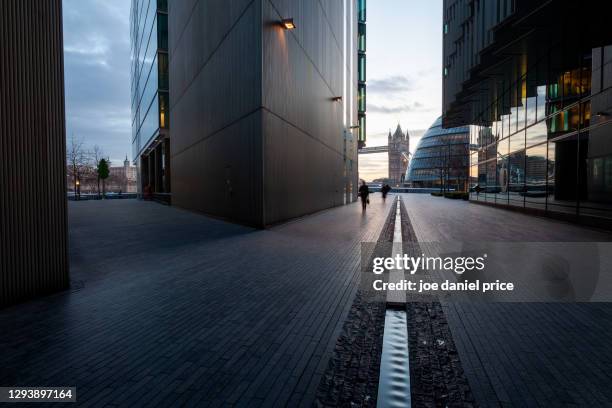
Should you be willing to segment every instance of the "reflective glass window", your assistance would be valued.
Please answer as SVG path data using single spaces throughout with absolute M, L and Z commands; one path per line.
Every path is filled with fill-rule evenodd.
M 366 58 L 365 54 L 358 54 L 358 80 L 362 82 L 366 82 Z
M 547 125 L 546 121 L 541 121 L 531 126 L 526 129 L 526 145 L 527 147 L 535 145 L 543 142 L 547 140 Z
M 363 52 L 367 51 L 366 50 L 366 24 L 360 23 L 358 25 L 358 51 Z
M 508 197 L 508 185 L 509 179 L 508 160 L 508 156 L 502 156 L 504 157 L 499 157 L 497 161 L 494 166 L 490 166 L 490 170 L 492 173 L 495 169 L 495 173 L 490 175 L 494 182 L 494 188 L 492 192 L 496 193 L 495 194 L 495 201 L 503 204 L 507 203 Z
M 519 150 L 521 150 L 525 148 L 525 131 L 521 131 L 514 134 L 510 137 L 509 152 L 515 152 Z
M 526 153 L 525 176 L 525 201 L 541 204 L 540 208 L 543 208 L 546 201 L 547 177 L 548 162 L 547 161 L 547 143 L 542 144 L 528 149 Z
M 523 196 L 525 184 L 525 150 L 512 153 L 508 156 L 508 180 L 510 195 L 510 200 L 523 201 Z

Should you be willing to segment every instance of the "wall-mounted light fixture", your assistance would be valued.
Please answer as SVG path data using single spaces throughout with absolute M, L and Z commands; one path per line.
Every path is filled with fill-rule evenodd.
M 332 101 L 337 102 L 343 101 L 342 100 L 342 96 L 334 96 L 333 98 L 332 96 Z
M 296 27 L 293 18 L 286 18 L 281 21 L 281 25 L 282 25 L 284 29 L 289 30 L 294 30 Z
M 361 127 L 358 125 L 354 125 L 349 128 L 350 129 L 358 129 Z

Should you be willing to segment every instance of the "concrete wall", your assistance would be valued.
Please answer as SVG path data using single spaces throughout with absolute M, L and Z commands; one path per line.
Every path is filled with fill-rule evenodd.
M 4 0 L 0 6 L 0 105 L 2 110 L 0 126 L 0 307 L 25 299 L 67 288 L 69 284 L 67 250 L 64 91 L 62 17 L 62 0 Z
M 357 140 L 348 141 L 345 150 L 343 115 L 357 123 L 356 10 L 352 14 L 354 21 L 353 35 L 345 38 L 353 51 L 353 63 L 343 61 L 344 2 L 321 2 L 317 0 L 264 0 L 224 2 L 200 0 L 196 2 L 172 2 L 170 8 L 170 70 L 173 183 L 173 204 L 183 207 L 259 226 L 267 225 L 341 204 L 345 201 L 345 188 L 353 186 L 353 200 L 357 190 Z M 298 28 L 290 32 L 280 27 L 279 20 L 292 16 Z M 352 92 L 343 91 L 344 70 L 348 70 L 345 78 L 352 78 Z M 346 0 L 346 16 L 355 5 L 353 0 Z M 352 158 L 352 170 L 345 173 L 345 168 Z M 342 102 L 331 101 L 334 96 L 343 96 Z M 349 115 L 345 105 L 352 105 L 353 115 Z

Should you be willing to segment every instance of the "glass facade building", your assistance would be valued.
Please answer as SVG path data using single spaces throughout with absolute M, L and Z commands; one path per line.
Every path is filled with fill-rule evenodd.
M 444 126 L 470 125 L 470 200 L 524 209 L 550 215 L 567 217 L 597 223 L 597 219 L 612 220 L 612 51 L 610 30 L 602 29 L 593 13 L 586 15 L 580 6 L 562 0 L 554 7 L 548 2 L 492 2 L 461 0 L 456 1 L 446 0 L 445 4 L 444 29 Z
M 138 168 L 140 193 L 146 190 L 162 195 L 170 192 L 169 116 L 168 33 L 168 0 L 132 0 L 130 20 L 131 24 L 131 100 L 132 122 L 132 158 Z
M 358 148 L 365 147 L 366 141 L 366 0 L 358 0 L 358 65 L 357 63 L 358 76 Z
M 469 138 L 469 127 L 459 127 L 447 129 L 442 128 L 442 119 L 440 116 L 420 139 L 407 171 L 405 180 L 411 187 L 424 188 L 437 188 L 464 191 L 468 182 Z

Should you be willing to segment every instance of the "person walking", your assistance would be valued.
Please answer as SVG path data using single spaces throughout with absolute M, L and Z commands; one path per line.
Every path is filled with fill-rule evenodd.
M 369 203 L 369 188 L 364 180 L 362 180 L 362 185 L 359 187 L 358 194 L 360 196 L 362 205 L 362 210 L 365 211 L 368 203 Z
M 391 188 L 388 184 L 384 184 L 381 189 L 383 200 L 384 202 L 386 199 L 386 197 L 389 192 L 391 189 Z

